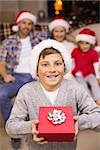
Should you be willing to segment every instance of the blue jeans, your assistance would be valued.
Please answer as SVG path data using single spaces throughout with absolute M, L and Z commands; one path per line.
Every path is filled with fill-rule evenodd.
M 12 74 L 16 79 L 16 81 L 14 82 L 1 84 L 3 85 L 0 87 L 0 109 L 2 113 L 5 123 L 9 117 L 12 107 L 11 100 L 14 96 L 16 96 L 20 88 L 25 84 L 34 80 L 30 74 L 24 73 L 12 73 Z

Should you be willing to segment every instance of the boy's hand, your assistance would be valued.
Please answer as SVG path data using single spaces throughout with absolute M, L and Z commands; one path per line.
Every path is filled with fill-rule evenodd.
M 34 120 L 32 123 L 32 127 L 33 141 L 34 141 L 38 144 L 47 144 L 49 142 L 43 140 L 45 139 L 42 137 L 38 137 L 39 132 L 38 132 L 37 128 L 39 121 L 38 120 Z
M 75 135 L 74 140 L 76 140 L 78 132 L 78 116 L 74 116 L 75 128 Z

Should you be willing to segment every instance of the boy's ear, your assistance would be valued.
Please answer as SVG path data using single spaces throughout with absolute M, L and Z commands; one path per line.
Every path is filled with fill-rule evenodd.
M 38 73 L 37 71 L 37 75 L 38 77 Z
M 64 71 L 66 74 L 66 69 L 65 64 L 64 62 Z
M 64 74 L 66 74 L 66 68 L 64 68 Z
M 36 75 L 38 76 L 38 67 L 37 65 Z

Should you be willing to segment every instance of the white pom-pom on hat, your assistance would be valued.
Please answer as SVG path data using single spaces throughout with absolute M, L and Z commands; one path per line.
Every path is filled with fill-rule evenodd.
M 17 25 L 13 25 L 12 28 L 13 33 L 14 32 L 18 32 L 18 26 Z
M 100 52 L 100 46 L 96 46 L 96 47 L 93 48 L 98 52 Z
M 15 24 L 12 28 L 12 31 L 17 32 L 18 30 L 18 26 L 17 25 L 21 20 L 26 19 L 30 19 L 35 25 L 36 23 L 36 16 L 35 16 L 30 12 L 26 10 L 22 10 L 17 14 Z
M 31 72 L 32 77 L 37 79 L 38 78 L 37 75 L 37 68 L 39 56 L 42 51 L 47 48 L 51 48 L 52 47 L 57 50 L 61 53 L 62 57 L 64 60 L 66 71 L 66 73 L 70 71 L 72 67 L 72 60 L 69 53 L 68 53 L 66 49 L 62 44 L 62 43 L 59 42 L 55 40 L 51 39 L 46 39 L 48 40 L 44 40 L 37 45 L 36 45 L 32 51 L 32 53 L 30 59 L 29 65 L 30 69 L 30 74 Z

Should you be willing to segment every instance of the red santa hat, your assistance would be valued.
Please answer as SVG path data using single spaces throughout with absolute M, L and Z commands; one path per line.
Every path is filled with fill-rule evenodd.
M 54 20 L 49 23 L 49 30 L 52 32 L 53 29 L 58 26 L 61 26 L 65 28 L 65 29 L 67 33 L 70 26 L 67 21 L 61 18 L 58 18 Z
M 13 31 L 16 32 L 18 31 L 18 25 L 17 25 L 21 20 L 26 19 L 30 19 L 35 25 L 36 23 L 36 16 L 35 16 L 30 12 L 26 10 L 21 10 L 17 15 L 16 17 L 15 24 L 12 28 Z
M 53 47 L 54 49 L 58 50 L 61 54 L 65 64 L 66 72 L 66 73 L 70 71 L 72 66 L 72 60 L 69 53 L 68 53 L 66 49 L 62 44 L 62 43 L 59 42 L 55 40 L 51 39 L 46 39 L 48 40 L 43 40 L 43 41 L 36 45 L 32 51 L 32 53 L 30 59 L 30 63 L 29 68 L 30 66 L 30 72 L 32 76 L 32 77 L 37 79 L 38 78 L 37 75 L 37 67 L 40 54 L 44 49 Z
M 94 31 L 90 29 L 86 28 L 81 31 L 79 33 L 76 37 L 76 41 L 78 42 L 81 41 L 85 41 L 90 43 L 91 44 L 95 45 L 96 41 L 96 36 Z

